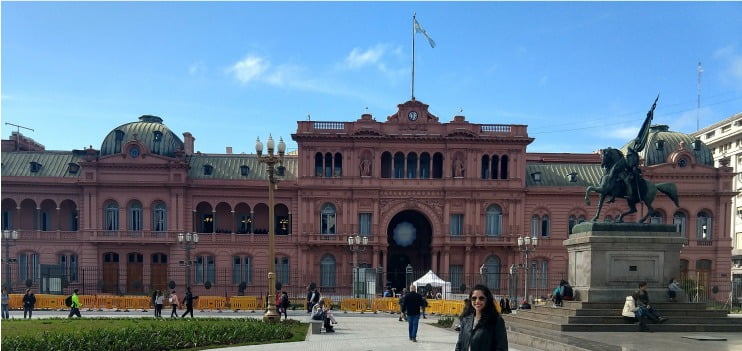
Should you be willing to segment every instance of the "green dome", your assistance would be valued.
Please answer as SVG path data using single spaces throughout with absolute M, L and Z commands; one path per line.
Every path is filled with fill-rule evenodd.
M 683 143 L 686 150 L 694 154 L 697 164 L 713 166 L 714 162 L 711 151 L 703 142 L 683 133 L 670 131 L 668 125 L 652 125 L 650 129 L 646 146 L 642 152 L 640 152 L 640 156 L 644 161 L 644 166 L 649 166 L 666 163 L 669 155 L 680 148 L 680 144 Z M 622 147 L 621 151 L 626 154 L 628 146 L 633 144 L 633 140 Z
M 100 153 L 101 156 L 119 154 L 123 145 L 131 141 L 136 141 L 148 147 L 150 152 L 164 156 L 175 157 L 175 150 L 184 150 L 184 145 L 182 140 L 166 126 L 162 122 L 162 118 L 150 115 L 144 115 L 139 117 L 139 121 L 125 124 L 118 127 L 111 131 L 105 138 L 101 146 Z

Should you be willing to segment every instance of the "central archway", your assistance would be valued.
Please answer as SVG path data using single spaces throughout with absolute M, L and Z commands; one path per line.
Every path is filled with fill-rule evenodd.
M 391 220 L 387 228 L 388 254 L 386 263 L 388 268 L 387 280 L 389 285 L 400 290 L 407 285 L 409 279 L 414 279 L 420 274 L 415 274 L 411 277 L 407 277 L 405 270 L 408 264 L 412 266 L 414 273 L 427 272 L 431 267 L 431 255 L 432 227 L 430 221 L 420 212 L 413 210 L 404 210 L 395 215 Z

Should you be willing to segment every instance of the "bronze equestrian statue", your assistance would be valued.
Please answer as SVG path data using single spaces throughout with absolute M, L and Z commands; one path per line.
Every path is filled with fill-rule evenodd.
M 609 203 L 618 198 L 625 198 L 630 209 L 620 214 L 615 222 L 622 223 L 624 216 L 637 212 L 636 203 L 644 203 L 647 207 L 647 213 L 636 222 L 642 223 L 655 213 L 652 203 L 658 190 L 668 196 L 679 207 L 677 189 L 675 183 L 661 183 L 656 185 L 642 177 L 639 167 L 639 154 L 646 145 L 653 113 L 657 103 L 658 96 L 648 113 L 636 139 L 628 148 L 626 158 L 619 149 L 608 148 L 601 150 L 602 161 L 600 166 L 605 170 L 599 186 L 588 186 L 585 195 L 585 204 L 590 205 L 589 193 L 596 192 L 600 194 L 597 212 L 591 221 L 595 222 L 599 218 L 606 196 L 610 196 Z

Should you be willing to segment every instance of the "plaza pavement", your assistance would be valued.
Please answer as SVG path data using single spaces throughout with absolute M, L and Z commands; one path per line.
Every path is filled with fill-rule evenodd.
M 309 335 L 305 341 L 298 342 L 219 348 L 220 351 L 329 351 L 333 350 L 344 351 L 408 350 L 449 351 L 454 350 L 458 332 L 431 326 L 438 318 L 430 315 L 428 319 L 421 319 L 417 344 L 407 340 L 407 322 L 399 322 L 397 316 L 386 313 L 346 313 L 338 312 L 334 314 L 338 322 L 335 333 Z M 528 332 L 516 325 L 507 325 L 511 351 L 553 350 L 564 351 L 596 350 L 607 351 L 682 351 L 689 350 L 712 351 L 742 351 L 742 330 L 737 333 L 649 333 L 601 332 L 597 333 L 585 332 Z M 82 311 L 83 317 L 152 317 L 152 311 L 144 312 Z M 226 318 L 243 317 L 262 318 L 262 312 L 233 312 L 197 311 L 193 314 L 197 317 L 221 317 Z M 34 311 L 34 318 L 67 317 L 67 311 Z M 308 315 L 303 311 L 289 311 L 289 318 L 304 321 L 308 320 Z M 684 338 L 684 336 L 696 336 L 726 338 L 726 341 L 701 341 Z M 22 312 L 11 310 L 11 318 L 22 318 Z M 546 338 L 532 337 L 533 334 L 544 336 L 551 335 L 548 342 Z M 169 315 L 169 311 L 163 311 L 163 315 Z M 742 318 L 740 314 L 731 318 Z

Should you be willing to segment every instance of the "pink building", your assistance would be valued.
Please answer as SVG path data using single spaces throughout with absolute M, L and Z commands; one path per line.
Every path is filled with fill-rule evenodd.
M 446 122 L 428 112 L 428 105 L 414 100 L 398 105 L 398 111 L 380 122 L 367 113 L 352 122 L 300 121 L 293 137 L 299 151 L 285 156 L 285 171 L 275 194 L 276 263 L 277 281 L 298 296 L 311 281 L 330 295 L 351 295 L 353 266 L 366 268 L 364 280 L 382 281 L 398 288 L 430 269 L 452 284 L 455 291 L 483 280 L 499 294 L 517 295 L 524 259 L 516 244 L 518 236 L 537 236 L 540 240 L 528 263 L 532 294 L 545 295 L 566 272 L 567 253 L 563 243 L 575 223 L 592 217 L 596 207 L 583 204 L 586 186 L 598 184 L 602 171 L 598 154 L 527 153 L 527 146 L 533 141 L 525 125 L 471 124 L 459 115 Z M 2 143 L 2 227 L 9 235 L 3 247 L 16 262 L 4 262 L 2 280 L 11 282 L 15 293 L 28 283 L 36 289 L 52 293 L 77 287 L 85 293 L 147 293 L 151 288 L 164 289 L 172 280 L 181 290 L 189 276 L 198 295 L 264 294 L 267 289 L 268 218 L 266 166 L 253 154 L 194 154 L 195 137 L 186 131 L 180 137 L 155 116 L 141 116 L 139 120 L 116 127 L 104 137 L 99 149 L 45 151 L 43 146 L 16 133 Z M 655 126 L 642 156 L 644 176 L 655 182 L 676 182 L 680 193 L 680 209 L 662 194 L 654 203 L 659 212 L 652 221 L 677 224 L 688 243 L 681 254 L 681 272 L 691 278 L 730 280 L 731 246 L 728 230 L 733 171 L 725 165 L 715 168 L 708 147 L 687 135 L 669 131 L 666 126 Z M 355 256 L 348 247 L 348 235 L 368 236 L 368 245 Z M 178 244 L 178 233 L 197 233 L 200 241 L 189 251 Z M 605 207 L 601 220 L 614 218 L 627 207 L 622 199 Z M 193 262 L 187 275 L 187 253 Z M 381 291 L 379 284 L 365 288 Z

